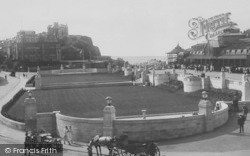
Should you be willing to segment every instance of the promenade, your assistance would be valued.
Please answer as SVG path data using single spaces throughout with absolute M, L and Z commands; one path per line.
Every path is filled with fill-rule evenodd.
M 158 143 L 162 156 L 201 156 L 244 156 L 249 155 L 250 151 L 250 120 L 249 115 L 245 125 L 245 134 L 239 134 L 239 128 L 237 124 L 237 114 L 235 114 L 230 116 L 229 121 L 223 126 L 217 129 L 212 132 L 193 136 L 184 138 L 169 140 Z M 0 106 L 2 106 L 15 92 L 24 87 L 28 79 L 22 77 L 18 78 L 8 77 L 8 82 L 2 81 L 0 83 Z M 0 144 L 23 144 L 24 140 L 24 132 L 10 128 L 0 123 Z M 72 144 L 74 146 L 64 145 L 64 156 L 87 156 L 86 143 L 77 143 Z M 233 79 L 240 80 L 241 78 L 241 74 L 225 74 Z M 215 72 L 211 72 L 212 76 L 217 76 L 221 73 Z M 0 73 L 0 77 L 4 77 L 6 73 Z M 177 73 L 183 72 L 177 70 Z M 93 147 L 93 153 L 95 150 Z

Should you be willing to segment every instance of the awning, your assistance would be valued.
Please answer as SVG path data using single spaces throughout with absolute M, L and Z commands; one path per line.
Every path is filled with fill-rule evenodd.
M 219 59 L 247 59 L 247 55 L 224 55 L 219 57 L 217 58 Z

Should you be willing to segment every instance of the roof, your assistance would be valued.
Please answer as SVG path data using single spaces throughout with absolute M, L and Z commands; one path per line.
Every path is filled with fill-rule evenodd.
M 177 54 L 181 52 L 185 52 L 187 50 L 185 50 L 179 46 L 179 44 L 177 44 L 177 46 L 171 51 L 166 54 Z
M 238 43 L 234 43 L 224 49 L 226 50 L 241 49 L 250 49 L 250 42 L 236 42 Z

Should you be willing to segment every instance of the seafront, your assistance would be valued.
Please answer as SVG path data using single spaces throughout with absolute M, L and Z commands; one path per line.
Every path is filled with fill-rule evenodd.
M 239 134 L 239 129 L 237 123 L 237 114 L 230 116 L 229 121 L 223 126 L 217 129 L 212 132 L 189 137 L 179 139 L 175 139 L 162 142 L 158 143 L 161 151 L 161 155 L 180 156 L 184 155 L 189 156 L 203 155 L 212 156 L 231 156 L 246 155 L 250 152 L 249 148 L 250 144 L 249 136 L 250 138 L 250 119 L 248 118 L 245 125 L 245 134 Z M 17 91 L 24 87 L 28 79 L 21 76 L 17 76 L 17 78 L 8 76 L 7 79 L 7 84 L 5 81 L 1 81 L 0 88 L 0 104 L 1 106 L 7 102 Z M 2 124 L 0 126 L 0 144 L 23 144 L 24 140 L 24 132 L 10 128 Z M 77 142 L 72 145 L 74 146 L 64 145 L 64 155 L 80 156 L 87 155 L 86 143 L 81 143 Z M 240 79 L 242 74 L 228 74 L 229 76 L 233 76 L 233 78 Z M 219 75 L 219 72 L 210 72 L 214 76 Z M 3 77 L 9 73 L 0 73 L 0 76 Z M 177 73 L 182 72 L 177 70 Z M 156 72 L 162 72 L 161 70 Z

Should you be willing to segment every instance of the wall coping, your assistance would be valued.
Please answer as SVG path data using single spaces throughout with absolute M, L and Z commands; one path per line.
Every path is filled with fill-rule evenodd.
M 83 118 L 68 116 L 58 113 L 56 113 L 56 118 L 60 119 L 61 120 L 68 121 L 73 122 L 71 121 L 78 122 L 92 123 L 96 122 L 94 123 L 103 123 L 103 118 Z

